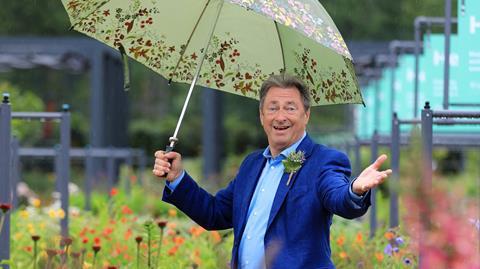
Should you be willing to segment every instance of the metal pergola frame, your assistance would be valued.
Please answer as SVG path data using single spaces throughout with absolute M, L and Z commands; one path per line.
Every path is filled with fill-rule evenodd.
M 48 120 L 60 120 L 60 140 L 59 159 L 60 165 L 59 170 L 58 185 L 60 196 L 61 208 L 65 213 L 65 217 L 60 220 L 61 232 L 62 236 L 68 236 L 69 202 L 69 192 L 68 188 L 70 173 L 70 158 L 69 154 L 70 144 L 70 113 L 68 105 L 62 105 L 63 112 L 11 112 L 10 102 L 8 94 L 3 94 L 2 104 L 0 106 L 0 152 L 4 152 L 0 156 L 0 184 L 2 187 L 0 190 L 0 202 L 12 204 L 13 196 L 10 165 L 11 165 L 11 119 Z M 8 260 L 10 256 L 10 212 L 6 216 L 4 227 L 0 233 L 0 260 Z

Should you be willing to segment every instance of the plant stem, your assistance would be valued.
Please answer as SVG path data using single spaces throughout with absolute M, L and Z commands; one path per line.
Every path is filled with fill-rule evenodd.
M 160 231 L 160 237 L 157 250 L 156 261 L 156 267 L 154 268 L 158 268 L 160 257 L 160 253 L 163 237 L 163 230 L 165 229 L 161 228 Z
M 148 244 L 147 242 L 148 247 L 147 260 L 148 268 L 151 269 L 151 229 L 149 229 L 148 232 L 147 236 Z
M 140 259 L 140 243 L 137 243 L 137 269 L 141 268 L 139 267 Z
M 37 241 L 34 241 L 34 248 L 33 252 L 34 250 L 33 261 L 33 269 L 36 269 L 37 267 Z

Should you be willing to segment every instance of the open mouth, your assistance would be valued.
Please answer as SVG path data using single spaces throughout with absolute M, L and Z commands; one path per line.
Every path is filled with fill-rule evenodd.
M 279 131 L 283 131 L 288 129 L 289 128 L 291 127 L 289 126 L 273 126 L 274 129 Z

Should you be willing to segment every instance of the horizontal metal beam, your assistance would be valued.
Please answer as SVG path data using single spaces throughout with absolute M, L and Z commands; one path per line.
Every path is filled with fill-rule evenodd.
M 116 148 L 112 149 L 106 148 L 93 148 L 89 149 L 77 148 L 72 148 L 70 151 L 70 157 L 75 158 L 86 158 L 87 156 L 105 158 L 111 157 L 116 158 L 142 157 L 144 155 L 142 150 L 138 149 L 134 149 Z M 56 156 L 56 152 L 54 148 L 19 148 L 18 156 L 33 157 L 52 157 Z
M 476 134 L 464 134 L 460 135 L 456 134 L 433 134 L 433 145 L 437 147 L 445 146 L 446 147 L 480 147 L 480 135 Z M 391 136 L 379 135 L 377 144 L 383 146 L 391 146 Z M 409 145 L 411 139 L 411 135 L 403 134 L 400 138 L 400 145 L 404 146 Z M 357 142 L 352 142 L 352 145 L 356 145 L 354 144 L 357 143 L 361 146 L 370 146 L 372 142 L 371 139 L 362 139 Z
M 12 112 L 11 115 L 12 118 L 17 119 L 61 119 L 62 115 L 62 113 L 58 112 Z
M 435 118 L 480 118 L 480 111 L 462 111 L 442 110 L 434 110 L 432 111 L 434 119 Z

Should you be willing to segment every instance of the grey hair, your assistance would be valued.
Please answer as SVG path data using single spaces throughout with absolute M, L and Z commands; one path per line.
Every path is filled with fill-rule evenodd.
M 272 75 L 266 80 L 263 83 L 260 90 L 260 109 L 262 109 L 264 102 L 266 96 L 270 88 L 274 87 L 285 88 L 296 88 L 300 93 L 305 111 L 306 111 L 310 108 L 311 98 L 309 90 L 303 81 L 296 77 L 286 74 L 279 75 Z

